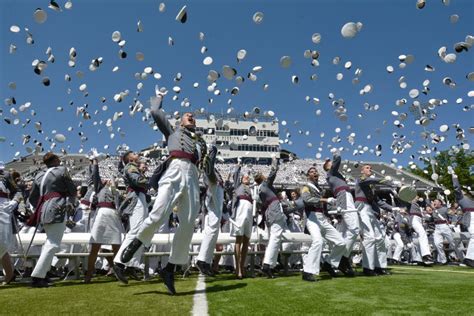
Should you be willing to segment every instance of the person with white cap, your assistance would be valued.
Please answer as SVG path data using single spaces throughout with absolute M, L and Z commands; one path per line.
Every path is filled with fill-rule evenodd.
M 240 173 L 242 166 L 240 156 L 238 159 L 238 164 L 235 169 L 233 175 L 234 191 L 232 201 L 232 218 L 235 223 L 231 223 L 231 235 L 236 237 L 236 240 L 234 248 L 235 255 L 236 275 L 238 279 L 242 279 L 244 277 L 245 265 L 252 229 L 253 219 L 253 206 L 252 191 L 250 185 L 250 179 L 249 175 L 245 174 L 241 176 Z
M 10 255 L 9 255 L 8 251 L 14 242 L 12 226 L 13 213 L 23 199 L 22 193 L 18 192 L 17 183 L 21 179 L 19 173 L 15 171 L 9 172 L 5 172 L 0 168 L 0 253 L 1 263 L 4 270 L 5 271 L 3 284 L 8 284 L 15 279 L 13 267 Z
M 197 258 L 196 264 L 201 273 L 210 276 L 214 275 L 211 268 L 213 257 L 213 255 L 219 233 L 224 201 L 224 185 L 222 177 L 215 167 L 215 162 L 217 154 L 217 147 L 212 145 L 208 156 L 206 156 L 204 163 L 204 182 L 206 186 L 206 195 L 204 200 L 205 208 L 207 211 L 204 221 L 204 235 Z
M 375 185 L 386 182 L 383 179 L 372 177 L 372 167 L 368 164 L 364 164 L 361 170 L 361 177 L 356 181 L 355 190 L 355 200 L 356 206 L 360 211 L 360 221 L 362 230 L 363 258 L 363 273 L 368 276 L 385 275 L 390 274 L 387 270 L 387 248 L 385 240 L 385 231 L 378 217 L 381 208 L 388 211 L 392 211 L 393 207 L 379 198 L 375 192 Z
M 159 180 L 157 196 L 150 214 L 144 221 L 137 235 L 121 255 L 122 262 L 128 262 L 136 251 L 143 245 L 149 246 L 155 231 L 163 222 L 167 221 L 175 205 L 178 210 L 179 225 L 174 236 L 170 255 L 167 266 L 163 269 L 160 275 L 163 279 L 170 295 L 176 294 L 174 283 L 174 275 L 175 265 L 187 264 L 190 245 L 194 229 L 194 222 L 199 210 L 199 168 L 206 153 L 206 143 L 196 132 L 196 122 L 192 113 L 184 113 L 179 126 L 173 128 L 166 117 L 165 112 L 161 110 L 162 98 L 166 94 L 156 89 L 157 101 L 152 103 L 151 114 L 159 129 L 166 139 L 170 154 L 164 170 Z
M 269 231 L 269 240 L 265 252 L 263 263 L 262 273 L 269 278 L 275 278 L 272 272 L 272 268 L 276 266 L 277 262 L 278 254 L 282 238 L 283 231 L 287 229 L 286 221 L 286 217 L 283 210 L 275 189 L 273 186 L 278 170 L 278 161 L 275 156 L 273 156 L 270 174 L 266 177 L 261 173 L 256 174 L 254 178 L 255 183 L 258 185 L 258 196 L 263 205 L 261 209 L 266 220 L 266 225 Z
M 51 152 L 47 152 L 43 157 L 43 162 L 47 167 L 47 171 L 41 171 L 36 175 L 29 198 L 30 203 L 36 206 L 35 213 L 29 218 L 28 225 L 37 227 L 41 223 L 46 233 L 46 241 L 42 248 L 40 256 L 32 273 L 32 287 L 48 287 L 49 285 L 46 279 L 46 275 L 51 266 L 54 255 L 59 250 L 61 241 L 66 227 L 66 214 L 73 206 L 77 192 L 76 187 L 69 174 L 66 167 L 62 166 L 59 157 Z
M 448 215 L 448 209 L 439 198 L 435 198 L 431 204 L 433 208 L 433 217 L 435 225 L 435 230 L 433 236 L 434 242 L 437 252 L 437 263 L 443 265 L 447 264 L 447 259 L 444 248 L 444 239 L 448 240 L 449 249 L 454 249 L 458 260 L 464 260 L 464 255 L 460 249 L 455 246 L 453 233 L 450 227 L 447 219 Z
M 90 283 L 94 270 L 98 252 L 103 244 L 107 244 L 112 246 L 112 252 L 116 255 L 120 247 L 123 230 L 123 226 L 117 209 L 119 204 L 120 194 L 117 189 L 115 181 L 113 178 L 109 180 L 102 180 L 99 171 L 99 164 L 97 159 L 93 159 L 92 172 L 92 177 L 97 198 L 97 213 L 91 231 L 91 248 L 87 265 L 87 272 L 84 279 L 85 283 Z M 111 268 L 113 265 L 113 258 L 107 257 Z
M 467 250 L 466 255 L 463 262 L 468 266 L 474 268 L 474 198 L 470 197 L 463 191 L 459 182 L 458 176 L 453 172 L 452 167 L 448 167 L 448 172 L 452 173 L 452 179 L 454 190 L 455 197 L 457 202 L 461 208 L 464 213 L 465 221 L 467 227 L 470 234 L 470 237 Z
M 332 160 L 327 159 L 322 168 L 327 172 L 327 182 L 329 187 L 336 199 L 336 207 L 338 211 L 342 213 L 342 234 L 346 244 L 346 251 L 342 257 L 338 268 L 345 274 L 349 276 L 354 276 L 350 259 L 351 253 L 360 233 L 359 216 L 349 187 L 344 177 L 339 170 L 341 162 L 341 157 L 339 153 L 335 153 Z
M 121 215 L 125 218 L 128 223 L 128 230 L 124 240 L 114 259 L 113 270 L 118 280 L 124 284 L 128 284 L 128 279 L 125 274 L 126 264 L 134 257 L 138 262 L 144 249 L 139 247 L 138 246 L 128 260 L 123 260 L 122 253 L 124 253 L 129 245 L 135 240 L 142 226 L 145 219 L 148 215 L 148 205 L 146 200 L 146 196 L 148 185 L 148 180 L 139 168 L 139 155 L 131 151 L 127 151 L 122 157 L 122 162 L 126 165 L 123 168 L 123 175 L 124 181 L 127 187 L 127 196 L 120 206 Z M 137 251 L 140 248 L 140 252 Z
M 302 276 L 303 280 L 312 282 L 316 281 L 313 275 L 319 275 L 321 255 L 323 246 L 323 237 L 332 247 L 330 254 L 323 262 L 323 267 L 330 275 L 334 277 L 338 274 L 336 270 L 340 263 L 341 258 L 346 252 L 346 244 L 341 234 L 332 224 L 331 220 L 324 214 L 325 210 L 325 204 L 331 204 L 336 200 L 331 197 L 327 198 L 323 198 L 323 191 L 318 182 L 319 176 L 317 169 L 313 166 L 306 171 L 307 181 L 300 189 L 305 208 L 307 218 L 306 223 L 306 227 L 311 236 L 312 242 L 307 255 L 303 256 L 303 272 Z

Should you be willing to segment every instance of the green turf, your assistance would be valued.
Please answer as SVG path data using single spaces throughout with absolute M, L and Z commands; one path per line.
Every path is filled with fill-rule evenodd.
M 378 315 L 395 314 L 458 315 L 474 315 L 474 304 L 472 298 L 474 291 L 474 270 L 467 268 L 437 267 L 431 268 L 435 270 L 467 272 L 468 273 L 451 273 L 430 271 L 429 268 L 401 267 L 392 269 L 393 275 L 389 276 L 371 277 L 360 276 L 353 278 L 344 278 L 326 279 L 325 274 L 320 275 L 325 278 L 315 283 L 303 282 L 299 274 L 270 280 L 262 278 L 248 279 L 238 281 L 229 276 L 224 276 L 207 280 L 207 297 L 209 304 L 210 315 L 312 315 L 316 314 L 337 315 Z
M 123 285 L 106 277 L 95 278 L 91 284 L 81 284 L 81 281 L 64 281 L 56 283 L 54 287 L 43 289 L 36 289 L 30 288 L 25 284 L 17 284 L 10 286 L 0 286 L 0 315 L 49 315 L 71 314 L 78 315 L 188 315 L 192 309 L 194 291 L 196 284 L 196 277 L 182 279 L 178 277 L 176 281 L 176 288 L 179 293 L 173 297 L 168 295 L 162 281 L 155 279 L 145 282 L 130 281 L 129 285 Z

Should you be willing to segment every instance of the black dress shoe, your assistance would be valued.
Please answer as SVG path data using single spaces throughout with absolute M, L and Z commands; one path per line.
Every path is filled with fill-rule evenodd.
M 316 282 L 316 280 L 313 274 L 305 272 L 303 272 L 302 275 L 302 280 L 310 282 Z
M 339 275 L 337 271 L 335 270 L 331 264 L 327 262 L 323 262 L 323 270 L 324 270 L 329 273 L 331 277 L 337 277 Z
M 387 270 L 383 268 L 380 268 L 376 267 L 374 271 L 375 271 L 376 275 L 391 275 L 391 273 Z
M 268 277 L 266 278 L 272 279 L 276 277 L 274 276 L 270 267 L 268 264 L 264 264 L 262 270 L 261 270 L 264 275 Z
M 123 264 L 119 263 L 114 263 L 113 268 L 113 270 L 117 279 L 124 284 L 128 284 L 128 279 L 125 275 L 125 267 Z
M 32 277 L 32 280 L 31 287 L 36 288 L 45 288 L 50 286 L 48 282 L 47 282 L 45 278 L 40 278 Z
M 474 268 L 474 260 L 466 258 L 463 261 L 463 263 L 470 267 Z
M 137 238 L 134 238 L 132 241 L 123 251 L 120 258 L 123 263 L 126 263 L 130 261 L 133 257 L 133 256 L 143 243 Z
M 125 274 L 131 278 L 137 281 L 139 281 L 143 278 L 139 275 L 140 270 L 134 267 L 127 267 L 125 270 Z
M 367 276 L 375 276 L 377 275 L 374 270 L 366 268 L 363 268 L 363 274 Z
M 344 256 L 341 259 L 338 269 L 346 276 L 350 277 L 354 277 L 355 275 L 355 273 L 350 262 L 349 258 L 348 258 Z
M 196 265 L 198 269 L 201 274 L 209 276 L 213 276 L 212 272 L 210 270 L 210 264 L 209 266 L 206 262 L 198 260 L 196 263 Z
M 426 266 L 432 266 L 434 262 L 431 256 L 427 255 L 422 257 L 423 264 Z
M 176 293 L 176 291 L 174 285 L 174 273 L 171 271 L 166 270 L 168 269 L 164 269 L 160 271 L 160 276 L 163 280 L 165 285 L 167 288 L 169 294 L 171 295 L 175 295 Z

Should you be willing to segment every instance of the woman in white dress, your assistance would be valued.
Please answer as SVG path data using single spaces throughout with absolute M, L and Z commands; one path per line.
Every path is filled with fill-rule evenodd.
M 14 280 L 13 266 L 11 260 L 8 250 L 11 246 L 14 240 L 13 238 L 12 221 L 12 212 L 16 209 L 22 198 L 21 191 L 16 194 L 17 188 L 16 184 L 20 179 L 20 174 L 14 171 L 10 173 L 1 171 L 0 176 L 0 256 L 5 275 L 3 284 L 8 284 Z M 9 198 L 14 195 L 13 199 Z
M 120 247 L 122 235 L 124 231 L 120 216 L 117 210 L 119 203 L 120 194 L 116 188 L 114 179 L 106 180 L 101 180 L 99 172 L 98 160 L 94 158 L 92 169 L 92 177 L 97 198 L 97 213 L 91 231 L 91 250 L 88 259 L 88 268 L 85 277 L 85 283 L 90 283 L 94 270 L 98 252 L 103 244 L 111 245 L 115 257 Z M 113 257 L 106 257 L 109 263 L 109 266 L 113 266 Z

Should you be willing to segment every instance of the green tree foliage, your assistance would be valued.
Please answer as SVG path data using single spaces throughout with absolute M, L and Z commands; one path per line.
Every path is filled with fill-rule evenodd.
M 452 166 L 459 179 L 461 186 L 470 186 L 472 191 L 474 188 L 474 151 L 468 151 L 460 150 L 456 152 L 450 150 L 440 152 L 434 159 L 434 165 L 435 173 L 438 174 L 438 183 L 445 188 L 453 192 L 452 178 L 447 169 L 449 165 Z M 433 171 L 429 161 L 425 161 L 425 165 L 422 170 L 418 167 L 415 169 L 408 169 L 412 173 L 430 180 L 433 181 L 432 177 Z M 454 194 L 449 195 L 449 200 L 454 200 Z

